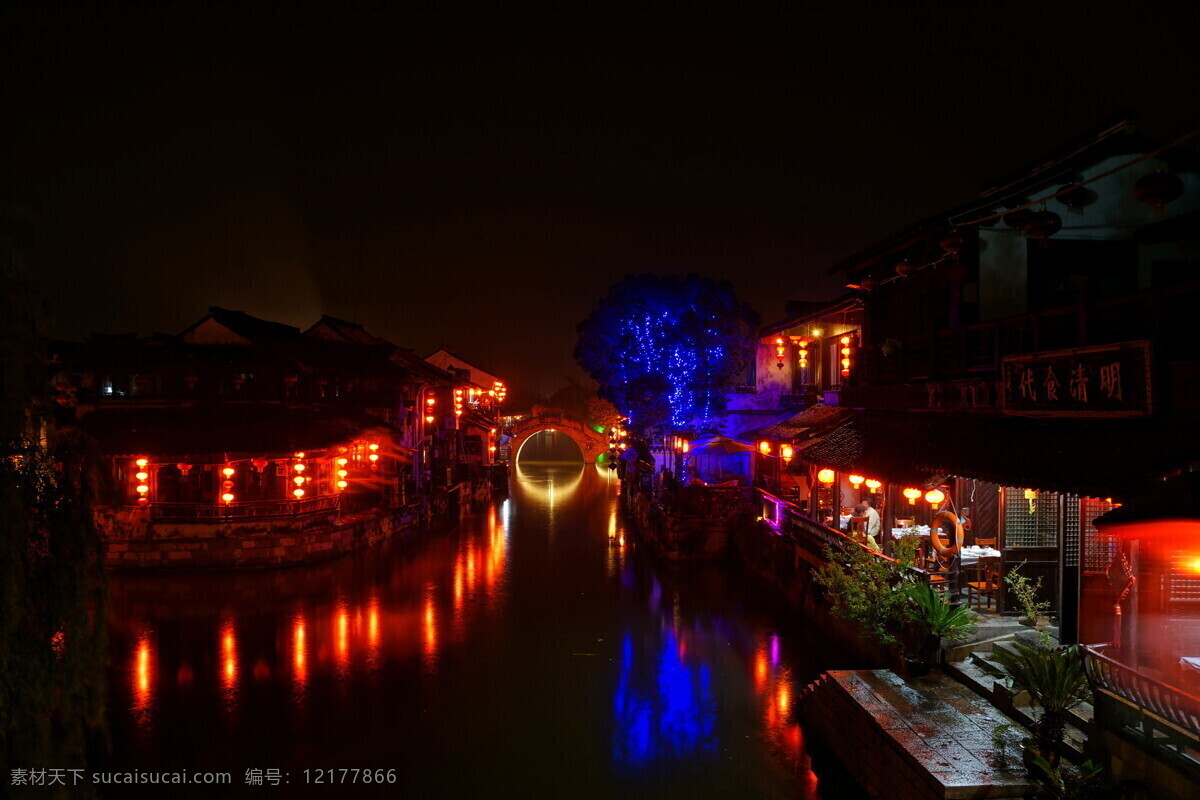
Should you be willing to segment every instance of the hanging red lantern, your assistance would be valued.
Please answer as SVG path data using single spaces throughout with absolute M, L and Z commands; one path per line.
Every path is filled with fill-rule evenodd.
M 261 472 L 267 467 L 270 462 L 266 458 L 260 457 L 255 459 L 251 462 L 254 467 L 260 472 Z
M 966 249 L 967 245 L 967 237 L 955 228 L 942 237 L 939 243 L 942 249 L 948 253 L 957 254 Z
M 178 462 L 175 466 L 183 476 L 187 476 L 191 469 L 192 469 L 192 465 L 182 462 Z
M 1003 222 L 1011 228 L 1018 230 L 1022 230 L 1033 221 L 1035 213 L 1026 207 L 1009 212 L 1003 216 Z
M 1089 203 L 1093 193 L 1085 187 L 1075 184 L 1068 184 L 1060 189 L 1056 199 L 1070 210 L 1077 210 L 1083 207 Z
M 1161 169 L 1139 179 L 1133 186 L 1133 191 L 1138 200 L 1158 209 L 1181 196 L 1184 190 L 1183 181 L 1176 175 Z
M 232 379 L 231 383 L 235 391 L 240 391 L 245 383 L 245 379 L 239 376 Z
M 1035 213 L 1022 230 L 1027 237 L 1043 240 L 1057 233 L 1062 227 L 1062 218 L 1056 213 L 1043 209 L 1042 211 Z
M 862 289 L 869 292 L 874 290 L 878 285 L 878 281 L 874 278 L 870 276 L 865 276 L 860 283 Z
M 914 269 L 911 263 L 906 258 L 896 264 L 895 269 L 896 274 L 901 277 L 907 277 Z
M 299 379 L 298 375 L 290 374 L 284 376 L 283 380 L 286 386 L 291 387 L 295 385 Z
M 194 374 L 189 373 L 184 379 L 186 386 L 188 390 L 193 390 L 196 386 L 200 378 Z

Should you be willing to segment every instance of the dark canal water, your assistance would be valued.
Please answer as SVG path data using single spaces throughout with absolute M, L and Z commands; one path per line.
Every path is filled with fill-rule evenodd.
M 346 796 L 579 798 L 584 797 L 853 797 L 844 777 L 814 770 L 793 708 L 797 694 L 822 665 L 815 641 L 723 567 L 671 567 L 642 553 L 621 519 L 617 484 L 605 469 L 579 465 L 522 465 L 515 472 L 511 497 L 497 501 L 447 532 L 415 536 L 326 565 L 242 574 L 116 575 L 111 583 L 110 769 L 217 771 L 232 772 L 232 787 L 171 791 L 169 796 L 323 797 Z M 315 783 L 321 769 L 393 770 L 394 785 L 349 787 Z M 278 770 L 282 786 L 245 786 L 249 769 Z M 138 796 L 168 796 L 160 788 Z

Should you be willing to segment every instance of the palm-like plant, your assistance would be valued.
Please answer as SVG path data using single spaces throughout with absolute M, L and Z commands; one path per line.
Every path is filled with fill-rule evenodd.
M 914 605 L 913 619 L 924 628 L 927 636 L 960 640 L 965 638 L 975 631 L 975 623 L 970 611 L 964 606 L 952 606 L 929 584 L 915 583 L 907 590 Z
M 998 649 L 993 654 L 994 658 L 1007 672 L 1015 689 L 1027 691 L 1035 704 L 1042 709 L 1042 717 L 1034 725 L 1034 733 L 1039 748 L 1054 769 L 1058 765 L 1067 712 L 1088 698 L 1088 688 L 1083 663 L 1075 646 L 1052 648 L 1013 642 L 1013 651 Z

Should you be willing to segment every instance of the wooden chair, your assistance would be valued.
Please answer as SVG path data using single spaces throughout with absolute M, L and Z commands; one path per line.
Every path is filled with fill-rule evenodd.
M 971 569 L 971 574 L 974 579 L 967 582 L 968 603 L 973 603 L 975 608 L 982 610 L 985 597 L 989 607 L 998 610 L 998 599 L 1001 588 L 1000 573 L 1001 557 L 981 557 Z
M 925 570 L 929 577 L 929 585 L 944 596 L 950 588 L 950 577 L 949 564 L 942 559 L 936 551 L 930 548 L 927 556 L 924 560 Z
M 974 544 L 979 547 L 985 547 L 995 549 L 998 540 L 994 537 L 989 539 L 976 538 Z

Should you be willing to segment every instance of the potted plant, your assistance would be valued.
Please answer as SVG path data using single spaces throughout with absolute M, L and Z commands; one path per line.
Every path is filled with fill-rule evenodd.
M 1047 613 L 1050 606 L 1048 601 L 1041 601 L 1037 599 L 1042 587 L 1042 578 L 1038 577 L 1035 581 L 1031 582 L 1026 576 L 1020 573 L 1020 567 L 1025 565 L 1027 561 L 1018 566 L 1013 568 L 1005 575 L 1004 580 L 1023 611 L 1024 617 L 1019 620 L 1022 624 L 1035 627 L 1039 630 L 1043 630 L 1048 623 Z
M 972 613 L 964 606 L 951 606 L 931 585 L 924 583 L 914 583 L 905 588 L 910 601 L 909 614 L 922 641 L 917 650 L 917 659 L 906 660 L 910 675 L 920 675 L 927 674 L 937 654 L 942 638 L 957 640 L 965 639 L 975 631 L 975 623 Z
M 1034 759 L 1040 756 L 1046 760 L 1051 769 L 1058 769 L 1067 713 L 1088 697 L 1088 687 L 1083 662 L 1075 646 L 1063 647 L 1049 647 L 1041 644 L 1031 645 L 1014 640 L 1012 650 L 998 649 L 993 652 L 993 659 L 1004 668 L 1014 689 L 1028 692 L 1034 704 L 1040 708 L 1042 713 L 1033 726 L 1033 739 L 1025 753 L 1026 764 L 1032 772 Z
M 814 571 L 814 581 L 821 586 L 834 615 L 858 627 L 868 636 L 887 649 L 902 647 L 901 636 L 911 623 L 910 599 L 904 588 L 915 580 L 906 568 L 912 556 L 905 551 L 897 552 L 898 562 L 878 557 L 864 546 L 846 541 L 837 547 L 826 546 L 824 554 L 826 563 Z

